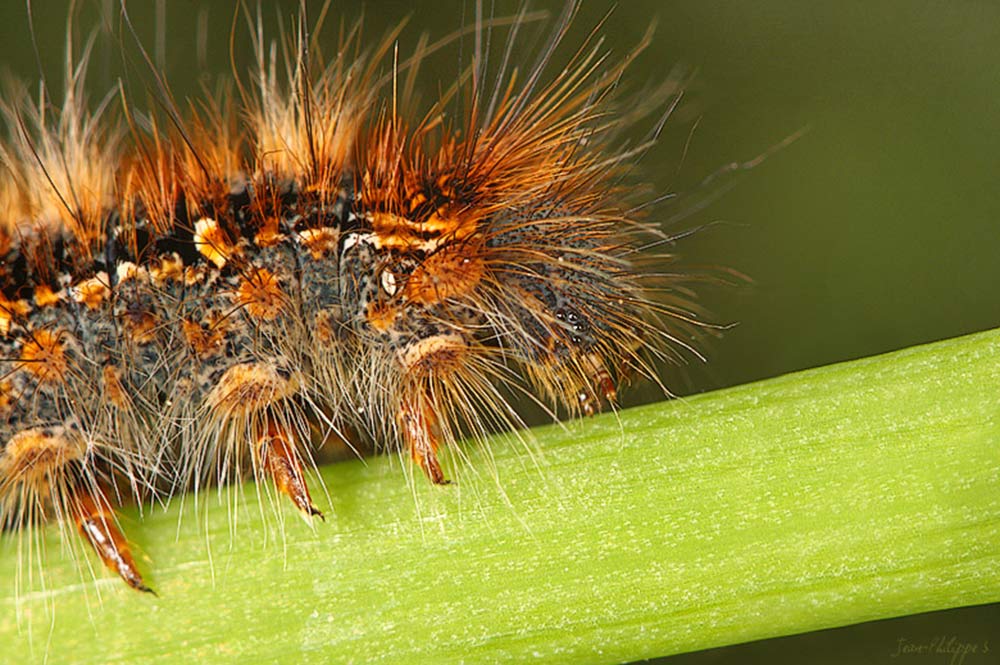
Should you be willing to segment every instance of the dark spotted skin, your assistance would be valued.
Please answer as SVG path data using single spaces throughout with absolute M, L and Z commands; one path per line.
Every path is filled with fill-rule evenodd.
M 84 428 L 88 437 L 109 440 L 119 436 L 103 383 L 103 368 L 113 367 L 127 396 L 144 402 L 132 415 L 141 419 L 150 413 L 163 415 L 159 423 L 147 423 L 148 429 L 170 429 L 169 418 L 189 417 L 227 369 L 240 363 L 267 362 L 287 366 L 274 340 L 301 323 L 302 316 L 337 305 L 339 297 L 336 260 L 314 261 L 294 229 L 339 222 L 335 211 L 325 212 L 287 195 L 287 218 L 282 220 L 279 240 L 258 247 L 245 191 L 234 193 L 219 220 L 235 239 L 236 256 L 220 268 L 197 251 L 191 231 L 194 221 L 179 204 L 176 220 L 168 233 L 156 234 L 144 218 L 111 220 L 105 244 L 92 254 L 98 258 L 82 266 L 71 239 L 55 232 L 44 240 L 52 253 L 39 257 L 37 237 L 13 243 L 0 269 L 0 285 L 7 300 L 24 301 L 29 311 L 12 317 L 7 334 L 0 336 L 0 352 L 5 360 L 4 400 L 0 400 L 0 445 L 20 431 L 74 420 L 73 426 Z M 63 382 L 42 382 L 15 361 L 26 338 L 38 329 L 54 330 L 64 341 L 69 368 Z M 277 318 L 267 321 L 254 317 L 232 297 L 245 277 L 265 268 L 274 275 L 288 302 Z M 71 298 L 72 287 L 101 274 L 109 290 L 94 309 Z M 52 288 L 61 295 L 59 302 L 42 307 L 32 301 L 34 289 L 43 284 L 40 275 L 56 276 Z M 191 344 L 192 326 L 201 331 L 204 344 Z M 304 277 L 303 263 L 311 264 Z
M 164 418 L 151 428 L 170 429 L 172 419 L 190 418 L 227 369 L 243 363 L 269 363 L 287 374 L 316 362 L 316 352 L 296 352 L 302 344 L 337 355 L 350 371 L 353 356 L 374 352 L 394 362 L 420 341 L 449 334 L 483 346 L 502 347 L 524 362 L 566 361 L 590 350 L 614 321 L 606 300 L 622 289 L 615 279 L 620 267 L 603 257 L 587 236 L 552 238 L 548 227 L 525 224 L 532 213 L 522 211 L 486 219 L 482 225 L 487 248 L 501 256 L 506 245 L 536 245 L 594 251 L 583 271 L 579 254 L 522 264 L 520 272 L 503 278 L 513 296 L 496 305 L 526 333 L 510 339 L 489 318 L 490 298 L 468 305 L 453 301 L 421 305 L 407 304 L 403 291 L 408 276 L 428 255 L 422 250 L 379 249 L 362 205 L 353 199 L 349 179 L 333 205 L 325 207 L 287 185 L 279 198 L 282 208 L 276 235 L 262 246 L 259 235 L 261 224 L 252 206 L 253 184 L 231 193 L 214 218 L 232 242 L 232 257 L 220 268 L 198 250 L 193 231 L 197 217 L 178 202 L 170 231 L 157 234 L 140 209 L 136 219 L 109 219 L 108 239 L 83 270 L 68 238 L 49 239 L 54 253 L 47 266 L 62 291 L 102 271 L 108 275 L 110 295 L 94 310 L 65 297 L 58 304 L 32 310 L 12 325 L 0 346 L 7 358 L 17 357 L 19 341 L 29 330 L 47 326 L 65 333 L 74 371 L 66 386 L 38 386 L 21 370 L 7 377 L 8 391 L 21 396 L 4 412 L 0 440 L 5 441 L 22 428 L 64 422 L 70 413 L 102 430 L 89 433 L 96 437 L 115 437 L 102 395 L 102 368 L 113 366 L 126 391 Z M 247 276 L 263 268 L 272 273 L 287 301 L 273 320 L 257 319 L 233 301 L 233 293 Z M 32 262 L 15 245 L 4 264 L 4 292 L 9 298 L 32 291 Z M 395 312 L 389 324 L 374 325 L 368 309 L 377 303 L 391 305 Z M 327 233 L 326 244 L 309 243 L 316 232 Z M 199 331 L 204 344 L 191 344 L 191 329 Z M 123 272 L 122 266 L 136 266 L 137 272 Z M 551 210 L 538 210 L 537 216 L 553 215 Z
M 63 425 L 82 430 L 92 437 L 111 437 L 113 421 L 109 408 L 97 398 L 103 393 L 103 368 L 108 365 L 119 366 L 129 371 L 135 366 L 123 361 L 124 348 L 121 332 L 112 313 L 111 302 L 105 298 L 95 309 L 74 300 L 71 294 L 71 285 L 106 275 L 102 262 L 93 262 L 77 279 L 65 269 L 77 269 L 78 259 L 67 251 L 72 245 L 68 242 L 54 242 L 54 251 L 66 250 L 46 271 L 30 270 L 20 275 L 12 275 L 9 267 L 4 270 L 8 286 L 18 276 L 18 289 L 5 289 L 12 299 L 20 297 L 28 311 L 11 317 L 7 334 L 0 336 L 0 355 L 4 360 L 3 377 L 4 391 L 11 399 L 0 410 L 0 444 L 4 444 L 19 431 L 36 427 Z M 49 333 L 57 338 L 65 354 L 66 369 L 57 375 L 40 376 L 31 369 L 41 366 L 38 362 L 20 362 L 24 348 L 41 339 L 42 333 Z M 34 300 L 35 287 L 49 287 L 60 296 L 58 303 L 39 306 Z M 19 246 L 15 246 L 13 260 L 5 265 L 17 267 L 32 264 L 31 258 L 18 255 Z M 58 275 L 54 284 L 39 278 L 46 273 Z

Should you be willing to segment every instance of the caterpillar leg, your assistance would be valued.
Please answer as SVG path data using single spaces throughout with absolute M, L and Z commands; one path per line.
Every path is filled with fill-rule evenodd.
M 581 358 L 581 363 L 587 375 L 590 379 L 590 385 L 582 388 L 578 391 L 577 400 L 584 415 L 591 416 L 600 411 L 604 402 L 613 407 L 617 402 L 617 387 L 609 371 L 601 358 L 595 354 L 587 354 Z
M 291 434 L 272 421 L 267 425 L 267 432 L 258 440 L 258 452 L 262 469 L 272 477 L 277 490 L 286 495 L 303 514 L 309 517 L 316 516 L 325 521 L 323 513 L 314 505 L 304 475 L 301 460 L 291 440 Z
M 75 524 L 80 534 L 96 552 L 106 567 L 115 573 L 130 587 L 143 592 L 154 593 L 143 581 L 123 534 L 117 525 L 111 503 L 99 486 L 94 470 L 84 462 L 88 447 L 79 433 L 59 426 L 48 426 L 21 430 L 0 449 L 0 527 L 6 522 L 15 526 L 30 526 L 33 511 L 39 511 L 39 516 L 51 513 Z
M 78 486 L 73 490 L 73 494 L 69 499 L 69 506 L 74 520 L 81 535 L 97 553 L 107 568 L 113 571 L 129 586 L 138 591 L 155 594 L 153 590 L 147 586 L 138 570 L 125 538 L 115 521 L 114 512 L 107 499 L 101 491 L 86 489 Z
M 275 417 L 282 407 L 293 408 L 290 402 L 281 402 L 294 395 L 297 388 L 296 382 L 285 375 L 277 365 L 265 363 L 245 363 L 232 366 L 222 376 L 205 399 L 219 427 L 231 427 L 230 435 L 225 438 L 230 449 L 216 452 L 224 459 L 230 456 L 239 457 L 248 452 L 254 457 L 254 469 L 258 477 L 265 474 L 270 476 L 279 492 L 288 497 L 305 516 L 323 516 L 313 503 L 303 472 L 302 456 L 296 445 L 296 436 L 285 420 Z M 241 448 L 249 443 L 250 452 Z
M 399 420 L 405 442 L 414 463 L 420 466 L 429 480 L 435 484 L 442 485 L 447 484 L 451 481 L 446 479 L 437 456 L 438 441 L 435 429 L 437 422 L 436 416 L 423 399 L 405 399 L 399 411 Z

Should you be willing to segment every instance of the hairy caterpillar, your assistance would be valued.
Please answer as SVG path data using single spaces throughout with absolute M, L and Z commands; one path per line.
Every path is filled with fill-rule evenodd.
M 629 180 L 631 164 L 649 143 L 628 144 L 624 132 L 650 109 L 670 109 L 678 90 L 671 81 L 628 109 L 618 87 L 634 53 L 614 62 L 594 37 L 562 62 L 554 60 L 579 5 L 570 1 L 532 57 L 518 63 L 528 12 L 515 17 L 497 57 L 487 58 L 495 24 L 479 15 L 469 32 L 475 43 L 471 62 L 429 107 L 421 108 L 415 91 L 418 65 L 438 44 L 421 41 L 412 56 L 400 58 L 393 35 L 367 46 L 359 27 L 345 29 L 327 60 L 320 30 L 308 30 L 304 10 L 294 30 L 276 45 L 266 40 L 259 22 L 245 12 L 257 58 L 253 74 L 183 113 L 150 66 L 162 112 L 140 113 L 127 95 L 88 111 L 83 86 L 87 55 L 67 60 L 70 77 L 61 103 L 20 93 L 6 103 L 0 191 L 0 349 L 5 365 L 0 386 L 0 519 L 7 530 L 25 533 L 48 519 L 75 526 L 108 567 L 135 589 L 148 591 L 113 512 L 121 502 L 159 490 L 197 489 L 248 475 L 283 494 L 306 516 L 321 515 L 304 478 L 318 430 L 352 432 L 382 448 L 399 449 L 435 484 L 448 483 L 437 454 L 443 446 L 522 425 L 511 396 L 526 393 L 556 413 L 586 415 L 615 402 L 619 384 L 634 374 L 656 379 L 658 365 L 687 348 L 700 327 L 684 274 L 664 269 L 673 259 L 660 248 L 672 238 L 637 217 L 649 198 Z

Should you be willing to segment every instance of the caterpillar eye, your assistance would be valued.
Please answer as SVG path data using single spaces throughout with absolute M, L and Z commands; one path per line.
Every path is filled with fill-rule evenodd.
M 380 281 L 382 289 L 385 293 L 387 295 L 391 297 L 395 295 L 397 291 L 397 281 L 395 275 L 391 270 L 386 269 L 382 271 Z

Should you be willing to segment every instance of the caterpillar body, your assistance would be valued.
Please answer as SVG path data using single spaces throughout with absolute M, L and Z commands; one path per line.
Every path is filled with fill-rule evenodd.
M 0 518 L 7 532 L 26 532 L 47 520 L 75 527 L 111 570 L 136 590 L 148 591 L 114 513 L 122 502 L 251 476 L 287 497 L 305 516 L 320 516 L 303 473 L 312 462 L 317 430 L 345 430 L 406 454 L 432 483 L 447 484 L 437 451 L 462 439 L 521 426 L 511 395 L 525 393 L 559 414 L 590 414 L 615 401 L 619 384 L 634 374 L 655 378 L 662 362 L 689 348 L 700 327 L 683 272 L 664 269 L 674 258 L 659 249 L 672 238 L 636 217 L 648 196 L 630 181 L 629 167 L 648 144 L 629 145 L 623 135 L 640 112 L 625 113 L 618 83 L 632 56 L 612 63 L 596 38 L 582 45 L 567 63 L 552 63 L 578 5 L 569 2 L 554 29 L 527 67 L 512 64 L 527 13 L 514 20 L 499 63 L 491 70 L 480 43 L 493 26 L 480 18 L 473 29 L 477 48 L 471 64 L 429 109 L 419 109 L 414 90 L 418 64 L 431 48 L 426 41 L 401 62 L 390 37 L 365 50 L 357 29 L 345 31 L 332 60 L 324 60 L 319 30 L 308 31 L 304 15 L 280 48 L 267 44 L 259 25 L 249 20 L 258 62 L 249 81 L 183 115 L 165 92 L 160 116 L 137 114 L 130 100 L 88 111 L 83 87 L 86 54 L 73 65 L 61 105 L 21 93 L 3 106 L 8 135 L 0 150 L 0 356 Z M 670 108 L 678 88 L 663 85 L 644 107 Z

